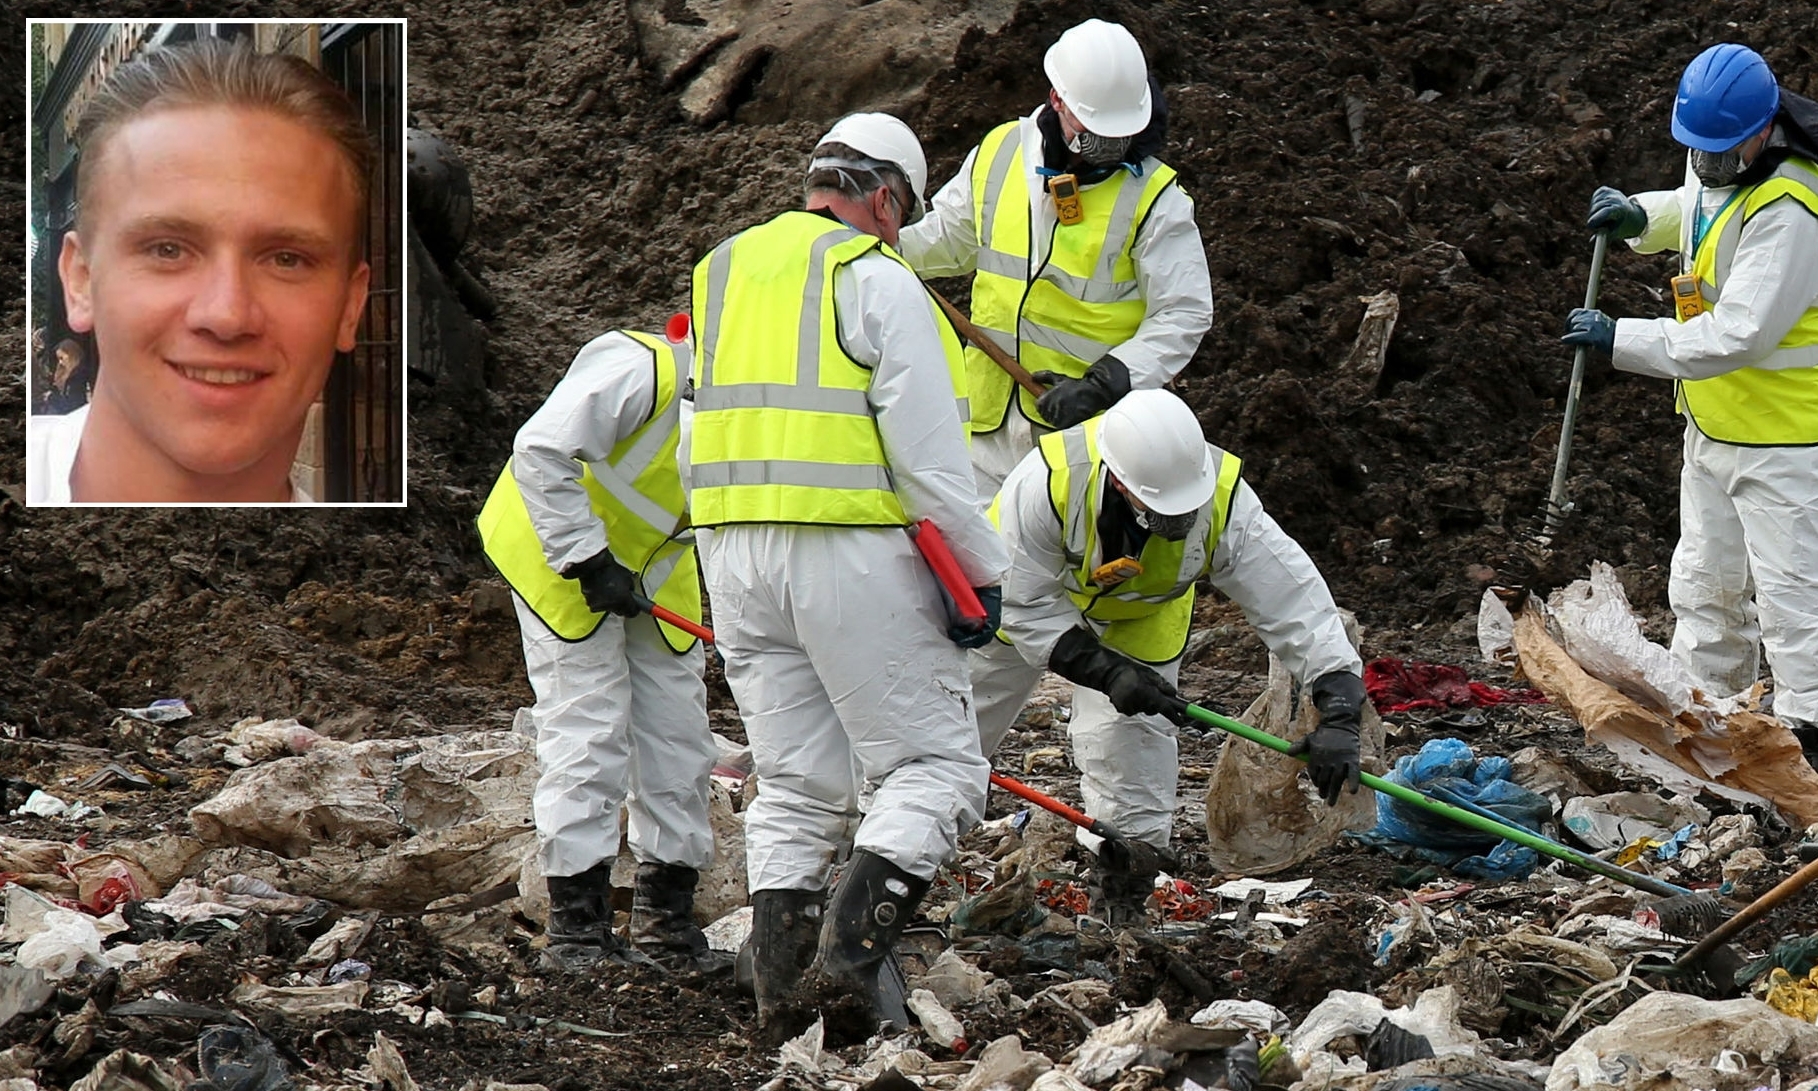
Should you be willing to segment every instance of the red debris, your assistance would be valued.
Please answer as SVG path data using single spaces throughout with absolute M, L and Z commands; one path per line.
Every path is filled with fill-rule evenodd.
M 1535 704 L 1547 702 L 1545 695 L 1531 689 L 1507 689 L 1469 680 L 1465 671 L 1458 666 L 1380 657 L 1364 667 L 1364 686 L 1380 714 L 1427 710 L 1443 711 L 1449 708 L 1485 707 L 1506 704 Z

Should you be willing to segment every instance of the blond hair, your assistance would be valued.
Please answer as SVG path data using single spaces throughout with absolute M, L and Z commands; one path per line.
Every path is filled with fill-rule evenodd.
M 108 140 L 122 127 L 141 116 L 161 109 L 206 106 L 226 106 L 268 111 L 312 129 L 333 142 L 340 151 L 356 194 L 357 226 L 365 224 L 375 153 L 363 122 L 343 90 L 299 56 L 279 53 L 258 53 L 243 43 L 210 38 L 151 50 L 113 72 L 85 108 L 76 129 L 76 140 L 88 164 L 98 163 Z M 77 217 L 79 230 L 82 208 L 86 206 L 93 170 L 77 170 Z

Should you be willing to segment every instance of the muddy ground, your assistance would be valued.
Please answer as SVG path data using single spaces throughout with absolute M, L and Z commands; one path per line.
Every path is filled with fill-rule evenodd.
M 1632 600 L 1665 635 L 1665 569 L 1676 535 L 1677 426 L 1666 385 L 1589 367 L 1569 489 L 1577 509 L 1547 555 L 1529 548 L 1546 494 L 1571 356 L 1555 341 L 1566 311 L 1582 299 L 1591 245 L 1578 225 L 1595 184 L 1638 190 L 1677 181 L 1681 160 L 1666 131 L 1673 84 L 1688 57 L 1715 40 L 1759 47 L 1790 89 L 1818 96 L 1818 17 L 1804 0 L 1748 0 L 1703 7 L 1648 0 L 1459 2 L 1243 0 L 1222 5 L 1024 2 L 994 31 L 966 33 L 920 91 L 831 49 L 818 59 L 846 96 L 802 96 L 798 71 L 756 64 L 726 94 L 722 119 L 697 125 L 682 110 L 687 87 L 644 50 L 628 3 L 427 4 L 319 4 L 316 13 L 407 14 L 412 117 L 468 156 L 479 215 L 467 256 L 502 302 L 487 330 L 486 390 L 466 395 L 412 382 L 409 510 L 380 512 L 27 512 L 20 504 L 24 336 L 22 243 L 0 267 L 0 453 L 0 775 L 47 778 L 59 765 L 58 743 L 118 749 L 110 708 L 182 696 L 213 729 L 247 716 L 294 716 L 341 738 L 503 726 L 528 698 L 509 604 L 481 557 L 471 522 L 516 430 L 586 339 L 617 325 L 652 327 L 685 304 L 690 263 L 723 236 L 789 206 L 812 139 L 874 87 L 922 133 L 938 184 L 991 124 L 1027 111 L 1044 92 L 1040 53 L 1063 28 L 1092 13 L 1126 22 L 1145 44 L 1174 110 L 1168 159 L 1196 199 L 1216 291 L 1217 323 L 1179 384 L 1218 443 L 1244 456 L 1249 481 L 1365 625 L 1365 653 L 1467 661 L 1476 596 L 1493 576 L 1551 586 L 1583 574 L 1592 558 L 1619 565 Z M 385 1015 L 271 1030 L 311 1063 L 358 1065 L 375 1024 L 395 1038 L 423 1086 L 454 1089 L 475 1076 L 559 1086 L 751 1087 L 768 1076 L 769 1055 L 748 1046 L 752 1010 L 725 987 L 633 978 L 625 986 L 564 982 L 501 1003 L 504 1013 L 562 1017 L 628 1036 L 596 1040 L 476 1023 L 426 1031 Z M 1396 898 L 1397 865 L 1348 847 L 1304 869 L 1334 894 L 1304 955 L 1259 956 L 1212 937 L 1186 955 L 1231 993 L 1272 999 L 1297 1018 L 1331 987 L 1379 989 L 1393 972 L 1361 957 L 1375 898 Z M 1188 675 L 1209 703 L 1234 711 L 1262 688 L 1263 652 L 1228 605 L 1206 602 L 1202 622 L 1221 636 Z M 509 985 L 508 967 L 472 966 L 401 918 L 384 920 L 369 951 L 380 977 Z M 0 38 L 0 221 L 23 220 L 23 24 L 15 14 Z M 283 958 L 300 941 L 279 928 L 211 940 L 217 960 L 174 990 L 185 1000 L 217 1004 L 247 960 Z M 1612 253 L 1603 299 L 1613 314 L 1660 316 L 1667 259 Z M 193 1047 L 193 1024 L 111 1026 L 52 1075 L 72 1081 L 114 1044 L 172 1057 Z M 182 826 L 194 789 L 104 800 L 117 837 Z M 1345 366 L 1369 295 L 1397 293 L 1401 314 L 1380 375 Z M 1118 977 L 1125 999 L 1159 994 L 1182 1016 L 1193 1002 L 1142 953 Z M 1020 1029 L 1037 1044 L 1078 1040 L 1065 1019 Z M 636 8 L 685 25 L 704 4 L 673 1 Z M 1510 1027 L 1512 1049 L 1543 1059 L 1559 1046 Z M 1471 740 L 1493 751 L 1536 742 L 1492 728 Z M 0 833 L 53 837 L 41 820 L 6 817 Z M 166 7 L 129 0 L 111 9 L 120 16 L 167 14 Z M 210 14 L 279 14 L 281 8 L 235 1 Z M 1183 764 L 1209 765 L 1214 739 L 1185 747 Z M 1180 824 L 1189 877 L 1200 831 Z M 1555 725 L 1537 739 L 1571 749 L 1573 734 Z M 49 17 L 68 12 L 31 1 L 12 10 Z M 928 4 L 945 19 L 965 5 Z

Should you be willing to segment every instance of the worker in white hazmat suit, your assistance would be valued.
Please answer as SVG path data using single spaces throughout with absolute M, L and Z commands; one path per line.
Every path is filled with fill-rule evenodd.
M 701 340 L 691 452 L 692 518 L 703 529 L 703 560 L 728 682 L 745 722 L 760 788 L 744 825 L 753 915 L 752 955 L 761 1024 L 772 1037 L 792 1030 L 781 1002 L 814 957 L 828 976 L 871 989 L 881 962 L 962 833 L 981 817 L 989 769 L 978 750 L 964 650 L 990 638 L 1007 558 L 969 473 L 962 411 L 963 377 L 958 340 L 921 284 L 890 247 L 903 223 L 920 211 L 927 167 L 908 126 L 885 114 L 859 114 L 842 119 L 815 148 L 806 180 L 806 211 L 790 211 L 722 242 L 694 270 L 694 317 Z M 948 622 L 938 586 L 904 528 L 924 518 L 935 523 L 993 616 L 983 628 Z M 849 839 L 854 852 L 837 889 L 821 914 L 837 854 Z M 860 782 L 876 785 L 869 811 L 859 820 Z
M 702 616 L 699 570 L 686 530 L 686 499 L 680 463 L 680 412 L 689 369 L 686 317 L 678 315 L 669 339 L 621 330 L 605 334 L 582 347 L 564 378 L 522 428 L 478 521 L 487 554 L 513 589 L 534 704 L 539 772 L 532 804 L 551 904 L 545 967 L 580 971 L 603 961 L 657 961 L 672 968 L 723 969 L 692 917 L 698 872 L 712 861 L 713 839 L 708 817 L 710 774 L 717 752 L 706 718 L 703 653 L 696 639 L 648 615 L 651 600 L 698 624 Z M 637 861 L 630 948 L 612 930 L 610 874 L 621 842 L 620 814 L 629 805 L 628 844 Z
M 1672 135 L 1689 149 L 1686 179 L 1679 188 L 1627 196 L 1608 186 L 1595 191 L 1588 226 L 1624 238 L 1643 254 L 1673 249 L 1681 255 L 1674 318 L 1610 318 L 1598 310 L 1574 309 L 1565 340 L 1611 356 L 1616 369 L 1675 380 L 1678 410 L 1686 417 L 1680 497 L 1681 535 L 1672 560 L 1668 594 L 1677 622 L 1672 648 L 1676 657 L 1714 694 L 1729 696 L 1756 682 L 1763 645 L 1774 677 L 1773 712 L 1798 733 L 1809 760 L 1818 761 L 1818 103 L 1782 89 L 1760 55 L 1741 45 L 1721 44 L 1700 53 L 1682 74 L 1672 115 Z
M 1240 606 L 1264 642 L 1309 691 L 1322 716 L 1319 726 L 1296 746 L 1308 757 L 1310 778 L 1328 804 L 1358 785 L 1363 670 L 1327 586 L 1306 552 L 1277 525 L 1242 479 L 1240 459 L 1207 443 L 1191 408 L 1169 391 L 1133 391 L 1098 419 L 1044 437 L 1007 478 L 993 508 L 1011 555 L 1000 639 L 972 653 L 972 675 L 983 753 L 992 754 L 1047 669 L 1076 683 L 1069 734 L 1086 813 L 1166 855 L 1171 833 L 1178 766 L 1176 724 L 1185 707 L 1175 688 L 1192 618 L 1195 582 L 1203 577 Z M 1082 829 L 1080 843 L 1098 852 L 1091 872 L 1096 911 L 1114 925 L 1141 924 L 1155 866 L 1123 858 Z
M 1070 29 L 1047 51 L 1043 64 L 1052 88 L 1046 102 L 1028 116 L 993 129 L 934 199 L 928 217 L 903 231 L 900 251 L 919 275 L 935 277 L 973 274 L 971 318 L 990 338 L 1050 387 L 1038 402 L 975 346 L 966 350 L 974 462 L 981 490 L 990 495 L 1042 434 L 1098 415 L 1131 389 L 1160 388 L 1188 364 L 1213 320 L 1211 281 L 1192 201 L 1179 185 L 1174 170 L 1158 159 L 1166 138 L 1167 110 L 1159 84 L 1150 78 L 1141 46 L 1125 27 L 1093 18 Z

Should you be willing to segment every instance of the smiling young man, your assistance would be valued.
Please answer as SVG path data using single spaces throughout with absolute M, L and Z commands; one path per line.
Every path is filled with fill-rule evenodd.
M 51 504 L 75 502 L 276 503 L 311 501 L 289 478 L 309 408 L 324 386 L 337 351 L 352 351 L 370 274 L 361 250 L 372 152 L 359 117 L 339 89 L 300 58 L 208 40 L 153 51 L 115 72 L 88 108 L 77 133 L 83 156 L 78 183 L 76 229 L 65 236 L 58 265 L 71 329 L 93 332 L 100 362 L 92 400 L 75 414 L 34 420 L 28 459 L 28 502 Z

